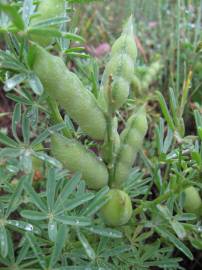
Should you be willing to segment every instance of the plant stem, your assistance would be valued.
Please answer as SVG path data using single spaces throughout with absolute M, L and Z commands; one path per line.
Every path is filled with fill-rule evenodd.
M 181 6 L 181 2 L 182 1 L 178 0 L 177 5 L 177 62 L 176 79 L 176 87 L 177 97 L 179 96 L 180 86 L 180 18 L 181 14 L 180 10 Z
M 63 123 L 64 121 L 59 111 L 58 106 L 56 101 L 49 97 L 47 98 L 47 102 L 51 112 L 51 117 L 55 125 L 56 124 Z M 65 127 L 62 131 L 64 136 L 68 138 L 72 138 L 72 134 L 70 130 L 69 131 L 68 127 Z
M 155 205 L 160 203 L 165 200 L 169 198 L 172 193 L 173 195 L 173 191 L 169 191 L 169 192 L 163 194 L 159 196 L 159 197 L 152 201 L 142 204 L 137 208 L 136 208 L 134 212 L 135 214 L 136 215 L 141 213 L 145 207 L 148 208 Z
M 108 94 L 107 115 L 106 114 L 107 124 L 107 133 L 108 157 L 108 166 L 109 176 L 109 180 L 110 186 L 113 181 L 114 169 L 114 157 L 113 153 L 114 149 L 113 140 L 113 117 L 114 113 L 113 108 L 112 87 L 112 76 L 109 76 L 108 90 L 107 94 Z

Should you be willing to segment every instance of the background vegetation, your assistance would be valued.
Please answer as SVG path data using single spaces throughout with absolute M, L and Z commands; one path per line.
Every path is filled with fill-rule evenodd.
M 0 95 L 0 226 L 0 269 L 165 269 L 200 269 L 202 265 L 202 239 L 201 208 L 196 212 L 185 207 L 185 191 L 187 187 L 194 187 L 202 196 L 202 151 L 201 147 L 202 131 L 201 101 L 202 77 L 202 1 L 186 0 L 146 0 L 86 1 L 68 1 L 68 21 L 62 22 L 67 25 L 68 39 L 59 38 L 52 51 L 61 55 L 69 68 L 78 75 L 86 87 L 96 95 L 98 92 L 102 74 L 109 57 L 110 47 L 120 35 L 123 24 L 130 15 L 134 14 L 135 38 L 138 49 L 135 75 L 143 82 L 147 82 L 146 87 L 139 93 L 135 87 L 135 97 L 131 95 L 119 113 L 119 132 L 123 129 L 125 121 L 135 106 L 147 102 L 147 111 L 149 126 L 145 142 L 132 171 L 123 188 L 131 197 L 134 209 L 132 218 L 127 225 L 114 228 L 110 228 L 104 224 L 99 215 L 99 210 L 106 201 L 107 187 L 95 192 L 87 189 L 78 172 L 74 175 L 60 167 L 59 162 L 50 154 L 50 132 L 64 129 L 64 123 L 56 124 L 52 119 L 45 95 L 41 93 L 40 83 L 30 72 L 28 78 L 23 75 L 28 71 L 25 65 L 26 56 L 26 45 L 17 39 L 20 26 L 20 19 L 13 10 L 22 15 L 28 1 L 7 1 L 14 9 L 8 12 L 0 9 L 0 28 L 1 32 L 0 71 L 1 86 Z M 84 145 L 97 153 L 99 149 L 99 144 L 89 139 L 61 109 L 65 125 Z M 9 28 L 11 22 L 18 28 L 16 32 Z M 192 194 L 189 204 L 193 204 L 196 196 Z M 57 213 L 56 218 L 46 213 L 53 212 Z M 154 69 L 153 63 L 159 63 L 158 68 Z M 25 22 L 27 16 L 22 17 Z

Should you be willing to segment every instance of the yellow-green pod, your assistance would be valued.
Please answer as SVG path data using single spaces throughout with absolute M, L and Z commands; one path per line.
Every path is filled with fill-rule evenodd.
M 114 111 L 120 108 L 126 101 L 128 97 L 129 93 L 130 86 L 134 73 L 134 63 L 136 59 L 137 51 L 136 46 L 134 40 L 133 29 L 132 18 L 130 18 L 120 38 L 116 41 L 112 47 L 112 50 L 110 59 L 106 66 L 102 79 L 102 83 L 99 100 L 101 100 L 100 103 L 104 104 L 105 110 L 108 103 L 109 105 L 108 99 L 109 101 L 109 78 L 112 77 L 112 82 L 111 86 L 112 92 L 112 102 L 110 101 L 111 106 Z M 106 103 L 105 105 L 103 101 L 103 96 Z
M 37 15 L 31 19 L 30 26 L 33 26 L 45 20 L 52 19 L 63 16 L 65 16 L 66 12 L 66 1 L 64 0 L 41 0 L 37 8 Z M 52 44 L 53 39 L 50 37 L 45 36 L 47 35 L 41 36 L 37 35 L 32 33 L 30 37 L 31 39 L 32 40 L 45 47 L 46 46 L 50 45 L 51 42 Z M 59 25 L 55 25 L 53 26 L 49 26 L 54 29 L 59 29 Z
M 134 75 L 131 82 L 131 95 L 133 98 L 140 97 L 142 94 L 142 89 L 141 82 L 137 76 L 135 75 Z
M 85 132 L 94 139 L 103 140 L 105 136 L 106 124 L 106 120 L 103 112 L 99 106 L 94 96 L 88 91 L 84 87 L 82 83 L 76 75 L 68 70 L 66 66 L 60 57 L 54 56 L 49 53 L 43 48 L 38 46 L 34 46 L 34 60 L 33 69 L 40 79 L 46 92 L 54 99 L 58 102 L 60 106 L 64 108 L 69 115 L 81 128 Z
M 115 42 L 112 47 L 111 55 L 113 56 L 116 54 L 118 54 L 123 51 L 127 52 L 127 53 L 135 62 L 137 55 L 137 49 L 134 38 L 133 20 L 131 16 L 124 27 L 121 35 Z
M 121 164 L 125 166 L 126 167 L 131 167 L 133 164 L 136 156 L 136 152 L 135 154 L 134 151 L 133 147 L 130 147 L 132 146 L 126 143 L 124 145 L 122 142 L 120 149 L 120 153 L 119 151 L 118 156 L 119 160 L 121 157 L 121 162 L 117 163 L 116 169 L 119 163 L 120 164 Z
M 198 191 L 195 187 L 191 186 L 184 190 L 185 196 L 184 207 L 185 211 L 190 213 L 194 213 L 198 214 L 200 209 L 201 209 L 202 205 L 202 201 Z
M 147 71 L 143 77 L 142 80 L 142 89 L 143 91 L 148 90 L 149 87 L 152 82 L 156 80 L 157 75 L 161 69 L 162 67 L 162 65 L 160 61 L 157 61 L 153 63 L 147 68 Z
M 111 74 L 112 76 L 112 80 L 115 81 L 120 77 L 124 79 L 129 83 L 130 83 L 133 77 L 134 71 L 134 63 L 132 59 L 130 58 L 128 54 L 124 53 L 120 54 L 117 54 L 107 63 L 103 77 L 104 81 L 106 81 L 108 84 L 108 79 Z M 106 82 L 105 85 L 106 87 Z
M 103 162 L 98 159 L 94 153 L 86 149 L 82 144 L 77 141 L 73 139 L 68 139 L 62 136 L 53 134 L 51 137 L 51 151 L 54 157 L 58 160 L 63 164 L 65 168 L 73 172 L 80 172 L 87 185 L 91 189 L 99 189 L 108 184 L 108 172 L 106 167 Z
M 123 100 L 125 100 L 127 99 L 129 94 L 130 86 L 128 82 L 128 81 L 121 77 L 119 77 L 114 80 L 112 84 L 112 101 L 111 105 L 115 108 L 118 108 L 122 106 Z M 125 89 L 125 91 L 122 90 Z
M 100 213 L 102 218 L 105 223 L 106 224 L 110 226 L 120 226 L 126 224 L 130 219 L 132 215 L 132 205 L 131 200 L 127 193 L 123 191 L 116 189 L 111 189 L 108 194 L 107 196 L 111 197 L 110 198 L 108 202 L 102 207 Z
M 126 128 L 122 131 L 121 136 L 121 144 L 120 149 L 117 155 L 117 158 L 115 164 L 114 177 L 113 184 L 112 182 L 113 187 L 120 187 L 123 182 L 127 179 L 132 168 L 132 166 L 135 160 L 136 156 L 137 153 L 142 146 L 143 140 L 148 128 L 148 125 L 146 116 L 146 112 L 144 106 L 142 106 L 138 111 L 129 118 L 126 124 Z

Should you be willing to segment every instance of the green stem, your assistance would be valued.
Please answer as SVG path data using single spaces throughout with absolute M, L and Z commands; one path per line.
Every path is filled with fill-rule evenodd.
M 163 194 L 159 196 L 159 197 L 152 201 L 141 204 L 138 208 L 136 208 L 134 212 L 136 214 L 134 215 L 140 214 L 143 210 L 145 208 L 149 208 L 162 202 L 163 201 L 167 200 L 170 196 L 172 193 L 173 195 L 173 191 L 169 191 L 169 192 Z
M 197 19 L 196 20 L 196 28 L 194 38 L 194 45 L 195 49 L 197 47 L 197 43 L 200 37 L 200 33 L 201 29 L 200 31 L 201 27 L 200 28 L 201 23 L 202 13 L 201 14 L 202 6 L 202 1 L 200 1 L 200 4 L 197 11 L 198 15 Z
M 180 88 L 180 18 L 181 14 L 180 12 L 181 2 L 182 1 L 178 0 L 177 9 L 177 62 L 176 79 L 176 84 L 177 96 L 179 96 Z
M 56 101 L 49 97 L 47 98 L 47 102 L 51 112 L 51 117 L 55 125 L 56 124 L 63 123 L 64 121 L 59 111 L 59 109 Z M 66 127 L 62 130 L 64 136 L 68 138 L 72 138 L 72 134 L 70 130 Z
M 109 180 L 110 186 L 113 181 L 114 169 L 114 157 L 113 153 L 114 149 L 113 140 L 113 118 L 114 112 L 112 108 L 113 108 L 112 87 L 111 88 L 112 82 L 112 76 L 109 76 L 108 93 L 108 109 L 106 117 L 107 123 L 107 133 L 108 157 L 108 166 L 109 176 Z

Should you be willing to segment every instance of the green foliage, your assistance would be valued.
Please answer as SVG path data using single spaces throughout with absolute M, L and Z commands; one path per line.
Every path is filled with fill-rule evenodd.
M 160 61 L 154 58 L 151 65 L 142 65 L 140 55 L 135 63 L 137 53 L 134 38 L 132 16 L 128 21 L 119 38 L 115 41 L 103 75 L 99 66 L 99 62 L 82 52 L 84 39 L 76 32 L 74 21 L 75 15 L 72 3 L 83 3 L 88 1 L 60 1 L 66 8 L 58 10 L 52 6 L 46 6 L 45 13 L 37 14 L 44 2 L 25 0 L 0 3 L 0 31 L 5 49 L 0 51 L 0 75 L 6 97 L 14 104 L 11 122 L 9 130 L 0 129 L 0 269 L 90 269 L 129 269 L 140 270 L 153 268 L 166 270 L 183 269 L 182 263 L 186 259 L 192 261 L 197 250 L 202 250 L 201 225 L 202 205 L 201 201 L 202 145 L 202 121 L 200 105 L 195 104 L 193 114 L 195 121 L 193 125 L 196 130 L 189 130 L 186 120 L 188 107 L 195 67 L 200 69 L 200 65 L 185 69 L 183 78 L 180 64 L 183 56 L 180 45 L 180 5 L 173 5 L 178 13 L 176 59 L 170 59 L 171 63 L 175 63 L 173 82 L 170 77 L 167 85 L 159 81 L 156 89 L 157 74 L 165 72 L 166 67 L 164 59 L 168 60 L 163 52 Z M 196 46 L 199 36 L 196 32 L 194 47 L 194 56 L 200 54 L 200 46 Z M 164 1 L 158 10 L 160 16 L 165 12 L 163 8 L 169 8 Z M 145 1 L 136 0 L 146 13 Z M 152 3 L 148 11 L 149 16 L 156 12 Z M 139 13 L 136 20 L 136 29 L 140 27 Z M 0 120 L 8 115 L 3 113 Z

